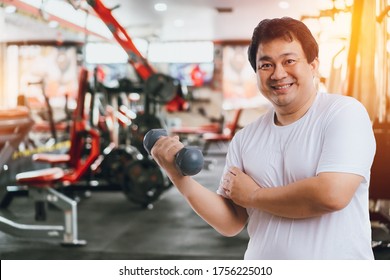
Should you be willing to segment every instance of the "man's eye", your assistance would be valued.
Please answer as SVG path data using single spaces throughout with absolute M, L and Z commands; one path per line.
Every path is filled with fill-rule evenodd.
M 285 61 L 286 66 L 287 65 L 290 65 L 295 64 L 296 60 L 292 59 L 289 59 Z
M 272 64 L 268 63 L 264 64 L 259 65 L 259 69 L 262 70 L 266 70 L 272 68 Z

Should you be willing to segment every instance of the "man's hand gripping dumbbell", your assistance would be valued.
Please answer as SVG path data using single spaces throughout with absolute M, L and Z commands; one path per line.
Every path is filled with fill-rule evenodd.
M 197 147 L 184 147 L 177 136 L 172 137 L 168 137 L 167 131 L 164 129 L 152 129 L 145 135 L 143 143 L 147 152 L 153 156 L 153 157 L 160 166 L 167 171 L 168 175 L 172 172 L 178 172 L 184 176 L 191 176 L 200 172 L 203 167 L 204 161 L 202 153 Z M 153 146 L 155 146 L 155 148 L 152 153 Z M 163 137 L 160 141 L 157 140 Z

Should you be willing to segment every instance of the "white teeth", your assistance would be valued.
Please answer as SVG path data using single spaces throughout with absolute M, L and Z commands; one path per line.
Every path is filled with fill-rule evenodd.
M 278 89 L 283 89 L 287 88 L 291 86 L 289 83 L 288 85 L 280 86 L 278 87 L 276 86 L 273 88 Z

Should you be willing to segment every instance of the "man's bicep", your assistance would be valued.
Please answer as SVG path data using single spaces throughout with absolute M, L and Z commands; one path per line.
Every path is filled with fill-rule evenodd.
M 351 200 L 364 178 L 363 176 L 357 174 L 341 172 L 324 172 L 317 175 L 321 179 L 321 184 L 327 191 L 328 198 L 334 202 L 336 208 L 344 208 Z

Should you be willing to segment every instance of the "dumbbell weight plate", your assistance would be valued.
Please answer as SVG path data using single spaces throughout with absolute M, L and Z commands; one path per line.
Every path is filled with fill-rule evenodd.
M 146 158 L 142 160 L 132 162 L 126 166 L 126 172 L 123 185 L 122 184 L 123 190 L 128 199 L 134 203 L 145 207 L 157 200 L 161 194 L 171 186 L 171 184 L 165 175 L 154 161 Z
M 126 174 L 126 166 L 130 163 L 139 159 L 143 157 L 140 153 L 135 147 L 131 146 L 127 146 L 125 147 L 119 147 L 112 150 L 111 152 L 104 156 L 104 159 L 101 164 L 99 172 L 100 178 L 106 180 L 108 183 L 116 185 L 122 185 Z
M 155 102 L 164 104 L 170 101 L 175 97 L 177 90 L 177 86 L 173 78 L 167 75 L 158 73 L 152 75 L 146 80 L 144 89 L 149 98 Z

